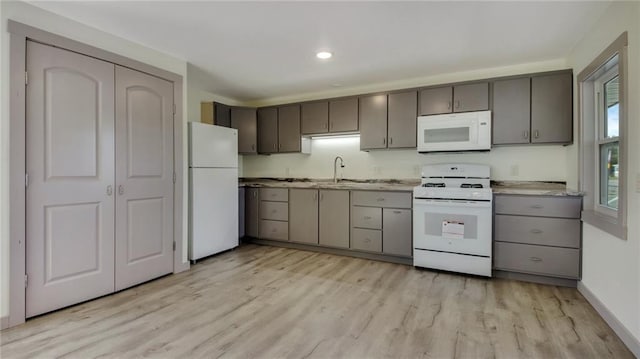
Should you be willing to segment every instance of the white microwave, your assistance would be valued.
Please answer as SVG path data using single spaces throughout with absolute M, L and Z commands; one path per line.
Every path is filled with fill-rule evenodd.
M 480 111 L 476 112 L 457 113 L 437 115 L 421 116 L 417 117 L 417 151 L 421 153 L 434 152 L 479 151 L 488 151 L 491 147 L 491 111 Z

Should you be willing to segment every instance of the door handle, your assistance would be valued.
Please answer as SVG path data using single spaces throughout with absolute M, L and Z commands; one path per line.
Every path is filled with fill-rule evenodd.
M 107 195 L 110 196 L 111 196 L 113 192 L 113 188 L 112 185 L 108 185 L 106 191 Z
M 543 260 L 541 258 L 537 257 L 529 257 L 529 260 L 535 262 L 542 262 Z
M 524 139 L 528 139 L 529 137 L 529 131 L 525 130 L 523 134 Z
M 124 187 L 121 185 L 119 185 L 118 188 L 118 193 L 119 195 L 123 195 L 124 193 Z

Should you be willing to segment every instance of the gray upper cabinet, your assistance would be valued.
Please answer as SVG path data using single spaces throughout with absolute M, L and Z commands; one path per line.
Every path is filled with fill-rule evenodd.
M 393 93 L 388 95 L 388 139 L 387 143 L 389 148 L 416 148 L 416 142 L 417 100 L 418 96 L 416 91 L 409 91 L 411 92 Z M 361 142 L 362 140 L 362 131 L 361 133 Z
M 328 101 L 324 101 L 320 102 L 304 103 L 301 106 L 301 133 L 304 135 L 319 134 L 328 132 L 329 114 L 329 105 Z
M 489 89 L 488 82 L 476 83 L 442 87 L 430 88 L 421 90 L 419 96 L 419 111 L 420 115 L 431 115 L 455 112 L 459 112 L 480 111 L 489 109 Z
M 283 106 L 278 108 L 278 152 L 301 152 L 300 114 L 300 105 L 292 105 L 288 106 Z
M 253 154 L 257 153 L 257 118 L 256 109 L 254 108 L 232 107 L 230 112 L 231 116 L 231 127 L 238 130 L 238 153 L 245 154 Z
M 319 244 L 332 247 L 349 248 L 349 192 L 345 190 L 319 190 L 319 196 L 320 200 L 319 205 Z
M 259 196 L 258 198 L 259 188 L 247 188 L 245 194 L 245 232 L 246 236 L 258 238 L 259 234 L 258 228 L 259 218 Z
M 258 124 L 258 152 L 265 154 L 278 152 L 278 109 L 274 107 L 272 108 L 261 108 L 257 110 Z
M 231 107 L 220 103 L 214 102 L 213 107 L 214 105 L 214 124 L 220 126 L 227 127 L 231 127 Z
M 289 189 L 289 240 L 293 242 L 298 242 L 310 244 L 318 244 L 318 190 L 312 189 Z
M 453 89 L 450 85 L 445 87 L 432 88 L 421 90 L 419 94 L 419 115 L 430 115 L 448 113 L 452 112 L 452 103 Z
M 499 145 L 506 144 L 525 144 L 530 142 L 530 86 L 531 82 L 530 77 L 494 81 L 493 86 L 493 144 Z
M 481 111 L 489 109 L 489 86 L 487 82 L 477 83 L 454 86 L 453 91 L 453 112 L 458 112 Z
M 334 99 L 329 102 L 329 132 L 351 132 L 358 131 L 358 98 L 347 98 L 345 99 Z
M 381 95 L 373 95 L 359 98 L 360 144 L 360 150 L 379 149 L 387 148 L 387 94 Z
M 572 75 L 569 71 L 564 73 L 532 77 L 531 82 L 531 143 L 570 143 L 573 141 L 572 94 Z

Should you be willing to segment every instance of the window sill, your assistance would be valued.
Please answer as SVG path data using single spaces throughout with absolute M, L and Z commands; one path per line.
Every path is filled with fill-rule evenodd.
M 582 222 L 586 223 L 595 227 L 611 235 L 623 240 L 627 240 L 627 228 L 618 221 L 618 219 L 613 217 L 602 214 L 593 210 L 583 210 L 581 217 Z

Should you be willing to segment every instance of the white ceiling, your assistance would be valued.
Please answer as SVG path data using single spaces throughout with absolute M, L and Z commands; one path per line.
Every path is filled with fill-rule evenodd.
M 183 1 L 151 2 L 74 1 L 68 2 L 44 1 L 32 3 L 53 12 L 186 60 L 194 66 L 206 90 L 241 101 L 253 101 L 332 90 L 338 84 L 345 88 L 464 71 L 564 58 L 609 5 L 609 2 L 578 1 L 564 2 L 397 2 L 239 2 L 187 2 Z M 315 52 L 322 49 L 333 51 L 334 57 L 327 61 L 316 60 Z

